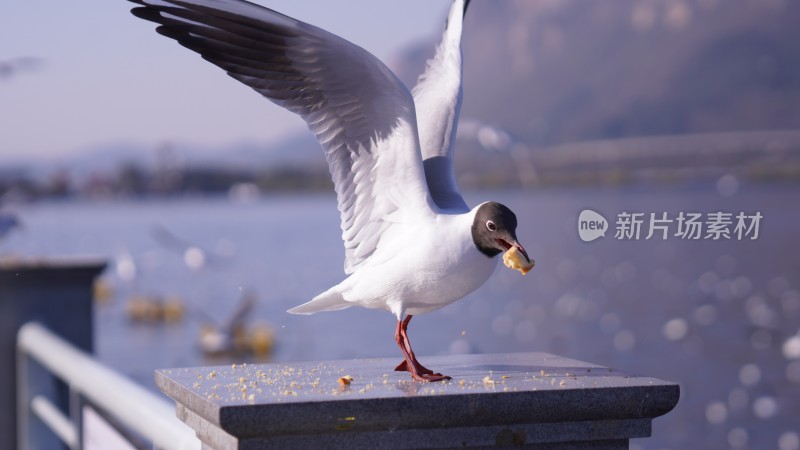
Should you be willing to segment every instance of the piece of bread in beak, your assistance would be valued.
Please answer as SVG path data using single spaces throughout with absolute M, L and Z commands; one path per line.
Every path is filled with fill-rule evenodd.
M 534 266 L 534 261 L 529 262 L 523 254 L 516 247 L 512 247 L 503 254 L 503 262 L 505 266 L 511 269 L 520 271 L 525 276 Z

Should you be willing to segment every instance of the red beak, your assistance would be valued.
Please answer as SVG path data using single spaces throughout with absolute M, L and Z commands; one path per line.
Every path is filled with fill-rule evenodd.
M 526 251 L 522 245 L 518 241 L 514 240 L 512 244 L 507 241 L 502 239 L 497 239 L 498 243 L 508 251 L 511 247 L 516 247 L 519 252 L 523 254 L 528 262 L 530 263 L 531 261 Z

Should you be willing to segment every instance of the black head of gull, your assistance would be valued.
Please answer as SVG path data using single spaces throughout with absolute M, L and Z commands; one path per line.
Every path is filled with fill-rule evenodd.
M 138 17 L 160 24 L 157 31 L 198 54 L 274 103 L 302 117 L 323 148 L 336 191 L 345 251 L 344 270 L 348 277 L 311 300 L 288 311 L 296 315 L 345 309 L 354 306 L 387 310 L 397 317 L 396 341 L 405 359 L 396 369 L 410 372 L 417 381 L 439 381 L 451 378 L 422 367 L 412 351 L 406 328 L 413 315 L 437 310 L 464 297 L 480 287 L 494 271 L 500 252 L 511 268 L 520 265 L 520 255 L 528 256 L 516 238 L 517 220 L 513 212 L 499 203 L 488 202 L 470 210 L 458 189 L 453 168 L 457 124 L 462 101 L 462 68 L 461 33 L 469 0 L 453 0 L 442 40 L 415 87 L 410 91 L 389 68 L 366 50 L 322 29 L 245 0 L 129 0 L 139 5 L 131 11 Z M 529 260 L 521 265 L 528 271 L 533 263 Z
M 473 241 L 481 253 L 491 258 L 515 247 L 530 261 L 526 251 L 518 241 L 516 234 L 517 222 L 516 215 L 506 206 L 496 202 L 486 202 L 479 207 L 476 213 L 471 230 Z

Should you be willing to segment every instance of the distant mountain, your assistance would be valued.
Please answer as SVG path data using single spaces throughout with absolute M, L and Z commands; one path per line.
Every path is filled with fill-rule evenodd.
M 628 139 L 652 136 L 698 135 L 690 142 L 725 146 L 707 136 L 726 136 L 728 144 L 738 139 L 729 133 L 800 129 L 800 0 L 508 0 L 473 2 L 467 18 L 463 45 L 465 98 L 456 167 L 462 182 L 481 176 L 503 182 L 524 160 L 570 168 L 556 153 L 568 153 L 578 160 L 593 146 L 571 144 L 602 141 L 605 149 L 616 139 L 626 149 L 633 143 L 647 152 L 646 141 Z M 304 132 L 278 143 L 239 142 L 217 148 L 201 148 L 180 143 L 165 144 L 159 148 L 146 148 L 136 144 L 117 143 L 84 150 L 79 157 L 36 167 L 38 173 L 52 173 L 53 168 L 63 168 L 78 176 L 112 170 L 127 161 L 151 167 L 157 164 L 216 165 L 302 169 L 317 173 L 326 169 L 325 159 L 311 133 Z M 439 29 L 429 40 L 410 47 L 390 64 L 403 81 L 413 87 L 440 37 Z M 492 125 L 506 133 L 507 148 L 489 153 L 480 142 L 481 124 Z M 745 139 L 755 143 L 747 151 L 781 144 L 766 133 L 748 133 Z M 669 153 L 669 146 L 689 141 L 678 139 L 665 147 L 663 139 L 651 146 L 660 154 Z M 537 155 L 532 159 L 524 157 L 523 152 Z M 558 163 L 539 160 L 556 157 Z M 792 134 L 792 151 L 798 141 Z
M 165 142 L 155 146 L 148 146 L 140 143 L 128 142 L 112 142 L 96 145 L 71 152 L 69 157 L 60 159 L 36 161 L 16 161 L 15 166 L 28 169 L 28 173 L 37 178 L 49 177 L 56 171 L 67 171 L 72 178 L 79 181 L 98 173 L 112 173 L 125 165 L 133 165 L 145 168 L 154 168 L 158 166 L 199 167 L 224 167 L 233 169 L 262 168 L 298 169 L 314 173 L 327 170 L 326 162 L 318 143 L 310 133 L 299 133 L 276 143 L 267 143 L 256 141 L 242 141 L 220 146 L 201 146 L 179 142 Z
M 497 125 L 535 148 L 577 141 L 657 135 L 800 128 L 800 2 L 785 0 L 604 0 L 508 0 L 500 2 L 473 2 L 467 18 L 463 45 L 465 57 L 465 100 L 461 116 Z M 435 39 L 412 48 L 393 65 L 405 82 L 412 86 L 433 51 Z

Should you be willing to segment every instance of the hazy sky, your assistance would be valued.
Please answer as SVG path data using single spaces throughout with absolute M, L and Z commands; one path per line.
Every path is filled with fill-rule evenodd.
M 194 53 L 155 32 L 155 25 L 132 16 L 128 10 L 134 5 L 124 0 L 1 0 L 0 5 L 0 62 L 20 57 L 38 57 L 45 61 L 40 68 L 0 81 L 0 164 L 30 157 L 45 158 L 62 156 L 88 147 L 117 142 L 129 142 L 155 145 L 166 140 L 211 146 L 243 140 L 272 141 L 305 128 L 300 119 L 267 101 Z M 263 5 L 333 32 L 367 49 L 389 64 L 393 55 L 411 43 L 441 32 L 449 0 L 412 0 L 392 1 L 370 0 L 257 0 Z

